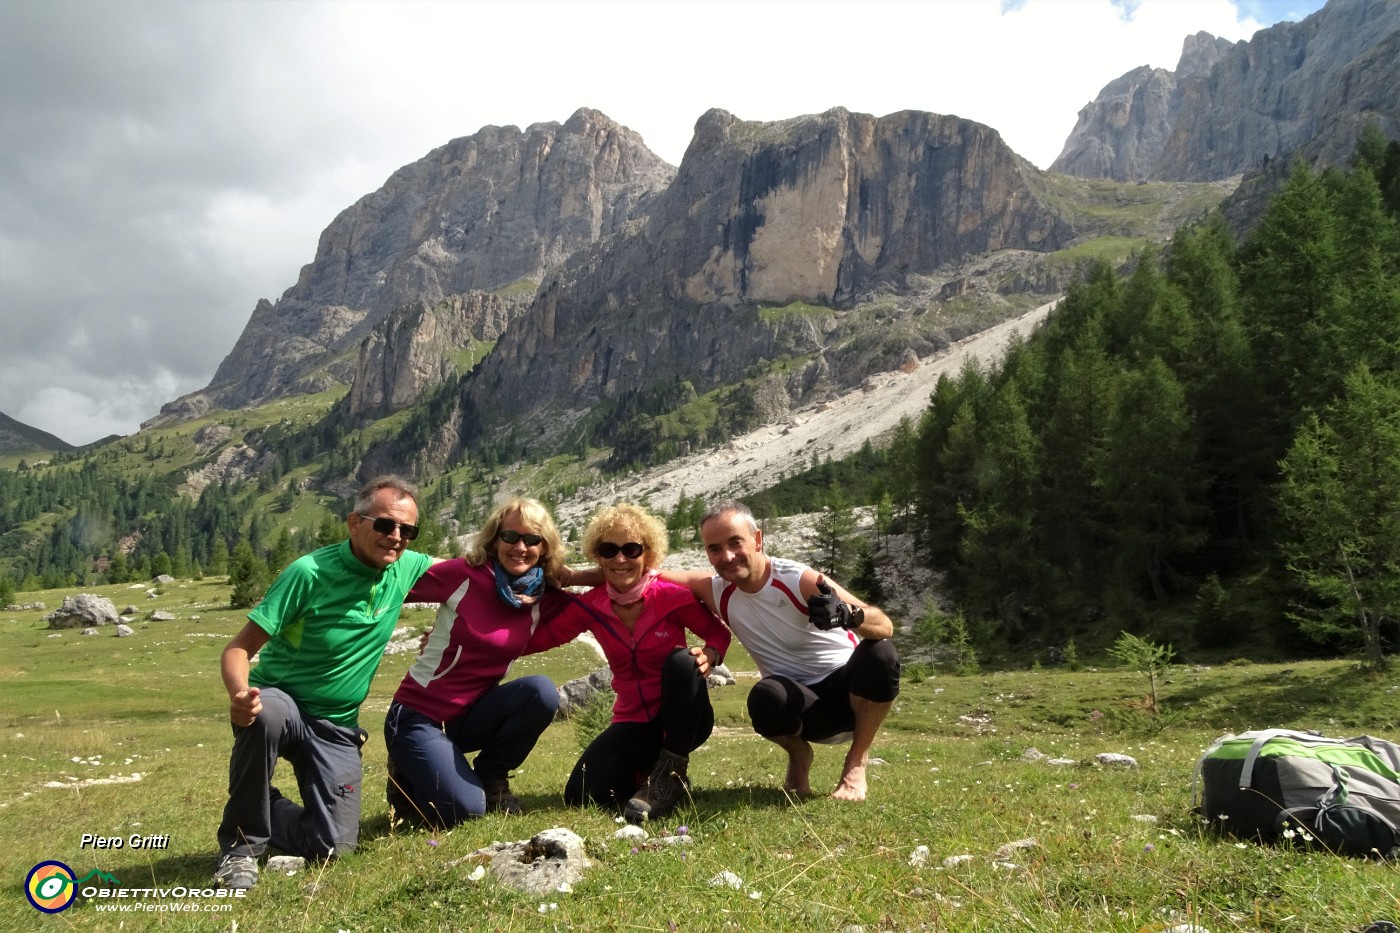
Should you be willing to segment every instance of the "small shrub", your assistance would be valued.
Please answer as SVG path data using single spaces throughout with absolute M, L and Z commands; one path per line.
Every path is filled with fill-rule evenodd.
M 615 693 L 610 690 L 596 692 L 584 705 L 577 708 L 568 718 L 574 732 L 575 740 L 580 752 L 586 749 L 592 742 L 611 722 Z

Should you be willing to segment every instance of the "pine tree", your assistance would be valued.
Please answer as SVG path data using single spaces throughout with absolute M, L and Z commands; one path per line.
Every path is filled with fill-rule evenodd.
M 1321 639 L 1348 632 L 1359 634 L 1369 665 L 1379 668 L 1385 664 L 1381 632 L 1400 618 L 1400 479 L 1400 387 L 1383 382 L 1361 366 L 1346 379 L 1346 393 L 1321 416 L 1312 416 L 1299 434 L 1283 463 L 1284 481 L 1279 492 L 1281 513 L 1291 533 L 1283 544 L 1291 568 L 1315 598 L 1299 616 L 1304 631 Z
M 247 539 L 238 541 L 232 556 L 229 581 L 232 586 L 230 601 L 230 608 L 237 609 L 251 608 L 259 602 L 270 584 L 272 576 L 265 561 L 254 553 Z

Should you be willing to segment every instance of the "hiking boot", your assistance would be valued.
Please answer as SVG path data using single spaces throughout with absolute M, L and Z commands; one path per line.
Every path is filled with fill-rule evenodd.
M 677 805 L 688 790 L 686 785 L 688 757 L 663 749 L 644 786 L 625 805 L 624 814 L 629 823 L 641 823 L 664 814 Z
M 522 813 L 519 800 L 511 791 L 507 777 L 492 779 L 484 779 L 483 784 L 487 812 L 501 812 L 509 815 Z
M 224 854 L 221 859 L 213 877 L 218 887 L 240 890 L 247 890 L 256 887 L 259 872 L 257 858 L 250 856 L 243 856 L 231 854 Z

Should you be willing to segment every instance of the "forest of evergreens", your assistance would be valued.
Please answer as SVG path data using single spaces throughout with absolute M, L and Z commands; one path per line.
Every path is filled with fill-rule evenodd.
M 1011 351 L 995 372 L 973 367 L 940 383 L 921 422 L 900 432 L 889 454 L 889 491 L 916 531 L 929 565 L 946 571 L 949 588 L 963 614 L 985 623 L 983 636 L 1005 644 L 1047 644 L 1137 628 L 1166 640 L 1218 648 L 1241 644 L 1363 652 L 1374 663 L 1395 640 L 1400 601 L 1400 155 L 1400 147 L 1368 134 L 1350 171 L 1295 169 L 1258 226 L 1238 245 L 1218 217 L 1179 232 L 1163 251 L 1145 253 L 1122 281 L 1105 267 L 1071 290 L 1041 331 Z

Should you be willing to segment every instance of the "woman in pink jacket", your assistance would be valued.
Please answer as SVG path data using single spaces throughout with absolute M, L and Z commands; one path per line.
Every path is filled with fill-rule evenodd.
M 583 552 L 597 563 L 603 581 L 579 598 L 587 613 L 563 613 L 538 626 L 526 652 L 542 651 L 571 640 L 587 629 L 596 637 L 609 662 L 616 696 L 611 723 L 584 751 L 565 785 L 565 802 L 576 807 L 591 802 L 610 808 L 621 807 L 629 822 L 642 822 L 671 810 L 686 794 L 688 755 L 706 741 L 715 725 L 705 675 L 722 660 L 731 640 L 730 631 L 684 587 L 659 579 L 657 568 L 666 555 L 667 537 L 663 523 L 639 507 L 624 504 L 606 508 L 591 520 L 584 533 Z M 572 574 L 571 584 L 597 580 L 593 571 Z M 704 647 L 687 648 L 686 630 L 696 633 Z

